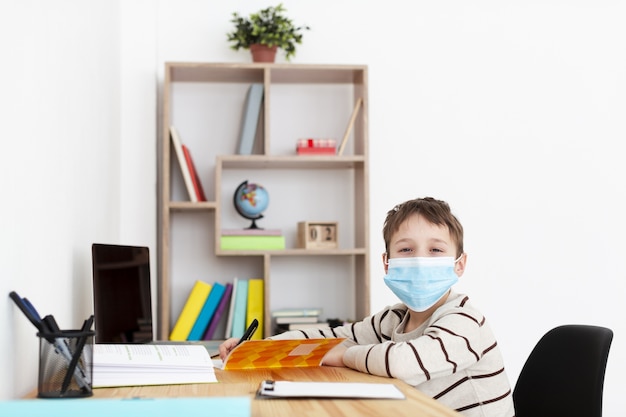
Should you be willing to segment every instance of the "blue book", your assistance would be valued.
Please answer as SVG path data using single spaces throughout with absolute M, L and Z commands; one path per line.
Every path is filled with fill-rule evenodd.
M 239 279 L 237 285 L 236 295 L 233 318 L 231 333 L 231 337 L 235 337 L 239 338 L 242 337 L 246 329 L 246 314 L 247 310 L 248 288 L 248 280 Z
M 204 333 L 206 331 L 211 319 L 214 314 L 221 299 L 225 291 L 225 287 L 222 283 L 215 282 L 212 287 L 211 291 L 204 304 L 187 338 L 188 341 L 196 341 L 203 340 Z
M 251 155 L 253 151 L 255 139 L 259 122 L 259 116 L 261 112 L 261 107 L 263 100 L 263 84 L 259 83 L 253 83 L 249 89 L 246 98 L 238 147 L 238 154 L 243 155 Z

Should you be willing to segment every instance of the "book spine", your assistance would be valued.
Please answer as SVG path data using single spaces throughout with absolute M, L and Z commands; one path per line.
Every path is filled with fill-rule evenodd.
M 248 280 L 239 279 L 237 285 L 237 292 L 235 302 L 231 337 L 240 338 L 246 330 L 246 315 L 248 291 Z
M 209 295 L 212 286 L 210 284 L 197 280 L 194 285 L 171 333 L 169 339 L 173 341 L 185 341 L 187 338 L 196 320 L 196 319 Z
M 363 100 L 362 98 L 358 98 L 357 102 L 355 104 L 352 114 L 345 132 L 339 147 L 337 151 L 337 155 L 342 155 L 352 130 L 358 114 Z
M 255 83 L 250 86 L 247 94 L 243 118 L 238 149 L 238 153 L 242 155 L 248 155 L 252 154 L 254 146 L 254 141 L 259 120 L 259 116 L 263 99 L 263 84 Z
M 227 283 L 225 286 L 225 290 L 214 314 L 204 335 L 204 340 L 212 340 L 216 329 L 219 324 L 221 318 L 231 298 L 233 284 Z
M 170 134 L 175 152 L 176 153 L 179 164 L 184 181 L 189 197 L 192 202 L 197 202 L 198 200 L 193 184 L 188 166 L 185 159 L 184 152 L 182 148 L 182 141 L 181 141 L 177 131 L 174 126 L 170 126 Z
M 221 236 L 282 236 L 282 229 L 221 229 Z
M 206 201 L 206 197 L 198 174 L 192 159 L 190 151 L 186 145 L 182 144 L 181 146 L 184 154 L 187 166 L 189 170 L 195 194 L 197 197 L 198 201 Z
M 217 282 L 213 284 L 211 291 L 190 332 L 187 340 L 192 341 L 197 341 L 202 340 L 204 334 L 222 296 L 225 290 L 225 286 Z
M 233 280 L 233 284 L 231 298 L 227 320 L 226 329 L 225 328 L 224 339 L 232 337 L 233 318 L 237 295 L 238 281 L 239 280 L 236 276 Z
M 264 311 L 264 283 L 263 279 L 250 279 L 249 282 L 246 318 L 246 326 L 250 325 L 254 319 L 257 319 L 259 324 L 257 331 L 252 336 L 251 340 L 259 340 L 263 339 Z

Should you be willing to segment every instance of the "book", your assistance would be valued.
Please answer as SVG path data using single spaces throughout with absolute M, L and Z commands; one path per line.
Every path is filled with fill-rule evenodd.
M 286 316 L 276 317 L 276 323 L 279 324 L 303 323 L 317 323 L 319 318 L 317 315 L 312 316 Z
M 322 308 L 316 307 L 309 307 L 307 308 L 291 308 L 277 309 L 271 312 L 272 317 L 299 317 L 314 316 L 318 316 L 322 314 Z
M 212 286 L 212 288 L 187 338 L 187 340 L 194 341 L 202 340 L 210 322 L 225 291 L 225 286 L 219 282 L 215 282 Z
M 232 328 L 234 311 L 236 302 L 235 302 L 237 295 L 237 290 L 239 278 L 235 277 L 232 284 L 233 285 L 232 289 L 231 300 L 228 313 L 226 326 L 224 334 L 224 339 L 230 338 L 232 334 Z
M 241 235 L 238 236 L 234 235 L 222 235 L 220 238 L 220 248 L 223 250 L 278 250 L 285 249 L 285 236 Z
M 198 345 L 119 344 L 95 344 L 93 348 L 93 388 L 107 387 L 197 383 L 206 383 L 217 382 L 211 357 L 205 347 Z
M 204 341 L 206 340 L 196 341 L 176 341 L 160 340 L 150 342 L 150 344 L 163 345 L 194 345 L 203 346 L 208 352 L 211 357 L 219 356 L 219 347 L 223 342 L 223 340 L 212 340 Z
M 232 331 L 230 337 L 240 338 L 246 330 L 246 313 L 247 309 L 248 287 L 248 280 L 239 279 L 237 283 L 236 299 L 234 300 L 235 304 L 234 309 L 232 325 Z
M 230 352 L 223 365 L 224 370 L 243 369 L 281 368 L 286 367 L 307 367 L 320 366 L 323 358 L 330 350 L 345 340 L 344 338 L 321 338 L 317 339 L 269 340 L 251 340 L 242 343 Z
M 250 340 L 259 340 L 263 339 L 264 317 L 264 279 L 250 279 L 248 282 L 248 291 L 246 317 L 246 328 L 251 324 L 254 319 L 258 319 L 258 328 Z
M 194 284 L 172 331 L 168 340 L 177 341 L 186 341 L 191 330 L 211 290 L 211 285 L 198 279 Z
M 358 98 L 355 104 L 351 117 L 349 121 L 345 132 L 343 138 L 337 151 L 337 155 L 342 155 L 343 152 L 349 137 L 352 130 L 357 116 L 362 103 L 362 98 Z
M 225 311 L 227 306 L 231 300 L 231 296 L 233 287 L 233 283 L 226 283 L 224 292 L 222 297 L 213 316 L 210 321 L 209 325 L 204 335 L 203 340 L 212 340 L 216 329 L 219 324 L 222 317 Z
M 282 236 L 282 229 L 262 229 L 258 228 L 256 229 L 222 229 L 221 234 L 223 236 Z
M 405 395 L 392 383 L 341 382 L 316 382 L 294 381 L 280 381 L 266 380 L 261 382 L 257 393 L 259 398 L 350 398 L 354 399 L 361 398 L 388 399 L 405 399 Z
M 184 152 L 182 148 L 182 142 L 178 133 L 178 132 L 174 126 L 170 126 L 170 135 L 180 168 L 184 181 L 189 197 L 192 202 L 197 202 L 198 200 L 193 184 L 190 171 L 185 158 Z
M 182 148 L 188 168 L 190 172 L 191 179 L 193 184 L 195 194 L 197 197 L 198 201 L 207 201 L 205 193 L 198 174 L 192 159 L 190 151 L 186 145 L 182 144 Z
M 314 139 L 311 138 L 307 139 L 299 139 L 297 143 L 296 150 L 297 155 L 304 155 L 308 154 L 315 155 L 335 155 L 337 152 L 336 145 L 336 141 L 333 139 Z
M 26 399 L 0 401 L 0 408 L 5 416 L 51 417 L 60 416 L 78 416 L 103 417 L 117 416 L 121 417 L 130 416 L 149 416 L 156 417 L 182 415 L 191 417 L 209 415 L 206 410 L 210 410 L 210 415 L 215 415 L 227 417 L 251 417 L 251 400 L 248 396 L 218 397 L 213 396 L 200 398 L 191 397 L 175 398 L 94 398 L 84 401 L 61 400 L 57 401 L 44 401 L 40 399 L 24 400 Z
M 251 155 L 253 151 L 255 138 L 259 121 L 259 117 L 263 100 L 263 84 L 259 83 L 253 83 L 249 88 L 246 97 L 238 146 L 238 154 L 243 155 Z

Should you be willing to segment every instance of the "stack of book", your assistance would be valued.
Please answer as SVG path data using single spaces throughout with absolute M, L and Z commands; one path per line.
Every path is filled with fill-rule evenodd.
M 272 317 L 274 321 L 276 333 L 280 333 L 291 330 L 314 328 L 324 328 L 329 326 L 327 322 L 319 320 L 322 312 L 322 308 L 296 308 L 294 309 L 283 309 L 272 311 Z
M 230 301 L 233 287 L 231 283 L 223 284 L 216 282 L 212 285 L 197 279 L 193 287 L 170 335 L 170 340 L 175 341 L 188 341 L 211 340 L 214 338 L 216 329 L 224 314 Z
M 296 150 L 298 155 L 335 155 L 337 151 L 336 145 L 336 141 L 333 139 L 314 139 L 311 138 L 307 139 L 298 139 Z
M 264 280 L 259 278 L 251 279 L 243 279 L 235 278 L 233 284 L 233 294 L 225 332 L 225 340 L 232 337 L 241 338 L 248 326 L 257 318 L 258 324 L 257 331 L 252 335 L 252 340 L 259 340 L 263 338 L 264 318 Z
M 170 334 L 169 341 L 187 341 L 220 340 L 232 337 L 241 337 L 246 329 L 255 318 L 259 321 L 259 328 L 252 339 L 261 339 L 263 334 L 264 284 L 263 279 L 241 279 L 235 278 L 233 283 L 222 284 L 218 282 L 210 284 L 200 280 L 196 281 Z M 220 324 L 225 322 L 225 330 L 223 334 L 216 331 Z
M 285 239 L 280 229 L 223 229 L 221 235 L 220 246 L 222 250 L 276 250 L 285 249 Z

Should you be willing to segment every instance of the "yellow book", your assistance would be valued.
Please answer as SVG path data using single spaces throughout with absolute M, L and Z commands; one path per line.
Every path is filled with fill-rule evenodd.
M 345 340 L 345 338 L 328 338 L 324 339 L 266 340 L 243 342 L 232 351 L 226 359 L 223 369 L 227 370 L 242 369 L 309 367 L 320 366 L 323 358 L 331 349 Z
M 212 287 L 212 285 L 199 280 L 197 280 L 192 288 L 185 304 L 171 333 L 169 339 L 173 341 L 186 341 L 195 323 L 198 316 L 208 297 Z
M 264 307 L 264 283 L 263 279 L 250 279 L 248 283 L 248 293 L 246 317 L 246 328 L 250 325 L 255 318 L 257 319 L 259 324 L 257 330 L 252 337 L 251 340 L 259 340 L 263 339 Z

